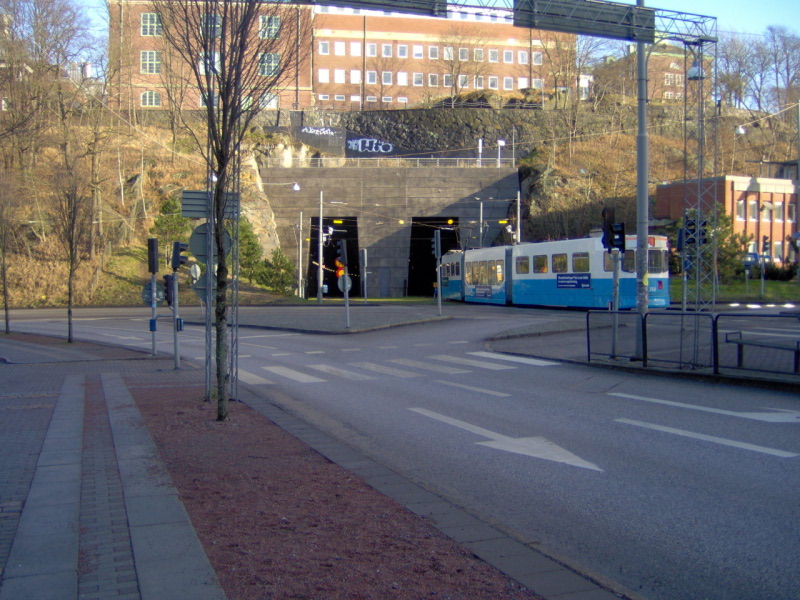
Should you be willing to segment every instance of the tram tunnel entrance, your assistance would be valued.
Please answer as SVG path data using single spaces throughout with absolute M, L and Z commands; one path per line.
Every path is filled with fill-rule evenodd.
M 339 289 L 337 271 L 337 241 L 346 240 L 347 244 L 347 263 L 346 272 L 350 277 L 352 284 L 349 293 L 349 297 L 362 297 L 362 290 L 360 276 L 360 259 L 357 217 L 332 217 L 323 219 L 322 229 L 323 241 L 322 247 L 323 285 L 327 286 L 327 292 L 323 293 L 323 298 L 340 298 L 344 296 L 343 291 Z M 318 288 L 319 221 L 316 217 L 310 220 L 310 233 L 308 255 L 306 292 L 308 298 L 316 297 Z
M 459 249 L 458 236 L 458 219 L 454 217 L 414 217 L 412 221 L 410 241 L 407 295 L 412 296 L 433 297 L 436 280 L 436 261 L 433 251 L 433 245 L 434 233 L 437 228 L 441 231 L 441 249 L 442 255 L 450 250 Z

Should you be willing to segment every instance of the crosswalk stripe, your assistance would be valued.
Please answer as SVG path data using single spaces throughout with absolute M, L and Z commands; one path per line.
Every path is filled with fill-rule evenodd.
M 393 368 L 378 364 L 369 362 L 361 362 L 357 363 L 350 363 L 351 365 L 359 368 L 393 376 L 401 378 L 411 378 L 420 377 L 420 374 Z
M 498 360 L 502 360 L 537 366 L 550 366 L 560 364 L 555 362 L 518 356 L 501 354 L 490 352 L 469 352 L 468 354 L 476 356 Z
M 246 383 L 256 385 L 263 384 L 273 384 L 273 382 L 257 375 L 241 369 L 238 369 L 238 378 Z
M 389 362 L 430 371 L 448 374 L 460 374 L 469 373 L 469 370 L 445 366 L 426 363 L 411 359 L 398 358 L 389 360 Z
M 458 388 L 470 391 L 489 395 L 497 397 L 510 397 L 510 394 L 495 391 L 477 387 L 467 385 L 455 382 L 450 382 L 443 380 L 438 380 L 435 382 L 444 385 Z
M 317 365 L 307 365 L 309 367 L 327 374 L 353 380 L 373 380 L 374 378 L 369 376 L 339 368 L 334 366 L 323 364 L 319 364 Z
M 264 366 L 262 369 L 301 383 L 319 383 L 324 382 L 326 380 L 281 366 Z
M 491 370 L 504 370 L 517 368 L 509 365 L 502 365 L 469 359 L 465 358 L 446 355 L 434 355 L 427 358 L 453 363 Z

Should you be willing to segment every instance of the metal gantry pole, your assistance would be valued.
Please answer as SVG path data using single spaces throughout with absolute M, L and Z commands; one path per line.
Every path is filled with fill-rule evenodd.
M 648 292 L 646 279 L 648 266 L 648 238 L 649 216 L 648 181 L 649 163 L 649 144 L 647 124 L 647 68 L 646 43 L 641 41 L 637 43 L 637 77 L 638 91 L 637 116 L 638 122 L 637 145 L 637 210 L 636 295 L 636 310 L 642 317 L 646 314 L 648 307 Z M 643 333 L 641 329 L 642 319 L 637 320 L 636 357 L 643 359 Z M 644 7 L 644 0 L 637 0 L 637 7 Z

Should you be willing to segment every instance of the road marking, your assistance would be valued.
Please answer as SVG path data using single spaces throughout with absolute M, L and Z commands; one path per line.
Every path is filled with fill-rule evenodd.
M 326 380 L 281 366 L 266 366 L 261 368 L 263 369 L 301 383 L 319 383 L 324 382 Z
M 324 354 L 326 352 L 324 351 L 319 350 L 315 351 L 306 351 L 305 354 L 310 355 L 320 354 Z
M 391 359 L 387 362 L 390 362 L 407 366 L 440 373 L 451 374 L 460 374 L 469 373 L 469 370 L 441 365 L 437 365 L 411 359 L 398 358 L 396 359 Z
M 470 343 L 469 341 L 465 340 L 461 340 L 457 341 L 453 341 L 447 342 L 449 344 L 466 344 Z
M 414 412 L 490 439 L 488 442 L 476 442 L 477 444 L 522 455 L 549 460 L 578 467 L 602 472 L 602 469 L 591 463 L 582 459 L 542 437 L 513 438 L 422 408 L 409 408 Z
M 395 349 L 398 347 L 396 346 L 380 346 L 377 348 L 382 350 L 386 349 Z
M 308 367 L 325 373 L 331 375 L 353 380 L 371 380 L 375 379 L 372 377 L 346 370 L 326 364 L 320 364 L 318 365 L 308 365 Z
M 277 357 L 282 356 L 291 356 L 291 353 L 274 353 L 269 356 Z
M 796 411 L 779 409 L 767 409 L 774 412 L 755 413 L 757 412 L 740 412 L 701 406 L 670 401 L 623 393 L 609 392 L 609 395 L 636 400 L 695 410 L 765 422 L 774 423 L 795 423 L 800 422 L 800 411 Z
M 356 352 L 362 350 L 359 348 L 343 348 L 339 350 L 343 352 Z
M 286 337 L 295 336 L 299 334 L 293 333 L 276 333 L 274 334 L 270 334 L 252 335 L 242 336 L 241 339 L 269 338 L 274 337 Z
M 517 367 L 506 365 L 501 365 L 459 357 L 444 355 L 434 355 L 427 358 L 448 362 L 491 370 L 502 370 L 513 369 Z
M 403 370 L 393 368 L 369 362 L 360 362 L 358 363 L 350 363 L 351 365 L 359 368 L 393 376 L 401 378 L 412 378 L 419 377 L 422 375 L 419 374 Z
M 251 384 L 257 385 L 264 384 L 273 384 L 273 382 L 257 375 L 241 369 L 238 369 L 238 378 L 246 383 Z
M 537 359 L 530 358 L 511 355 L 507 355 L 490 352 L 469 352 L 468 354 L 476 356 L 498 360 L 502 360 L 537 366 L 549 366 L 558 365 L 559 363 Z
M 616 419 L 615 421 L 621 423 L 663 432 L 690 438 L 753 451 L 774 456 L 788 458 L 800 456 L 798 454 L 770 448 L 732 440 L 692 432 L 628 419 Z
M 435 382 L 440 384 L 458 388 L 470 391 L 481 393 L 498 397 L 510 397 L 510 394 L 503 393 L 458 383 L 441 380 L 436 380 Z

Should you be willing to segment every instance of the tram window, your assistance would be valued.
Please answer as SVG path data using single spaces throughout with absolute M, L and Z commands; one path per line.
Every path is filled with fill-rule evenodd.
M 568 272 L 568 264 L 567 253 L 561 254 L 554 254 L 552 257 L 552 269 L 554 273 L 564 273 Z
M 502 260 L 496 260 L 496 266 L 494 275 L 495 275 L 494 279 L 497 285 L 502 285 L 504 281 L 503 262 Z
M 610 252 L 606 251 L 603 254 L 603 265 L 604 271 L 609 272 L 613 272 L 613 258 Z
M 648 273 L 661 273 L 667 270 L 665 259 L 666 259 L 664 251 L 660 250 L 649 250 L 648 255 Z
M 473 267 L 474 263 L 469 262 L 465 264 L 465 274 L 464 281 L 466 285 L 473 285 Z
M 622 271 L 632 273 L 636 273 L 635 262 L 635 250 L 625 250 L 622 266 Z
M 445 277 L 450 277 L 451 273 L 451 263 L 445 263 L 444 266 L 444 273 L 443 273 Z
M 575 273 L 585 273 L 590 271 L 590 261 L 588 252 L 577 252 L 572 254 L 572 271 Z
M 488 280 L 487 261 L 481 261 L 476 263 L 477 267 L 477 273 L 475 279 L 475 283 L 478 285 L 488 285 Z
M 530 261 L 529 257 L 525 256 L 517 257 L 515 262 L 516 274 L 530 274 Z
M 548 273 L 548 264 L 547 255 L 533 255 L 534 273 Z
M 456 277 L 460 277 L 460 263 L 452 263 L 452 276 Z

